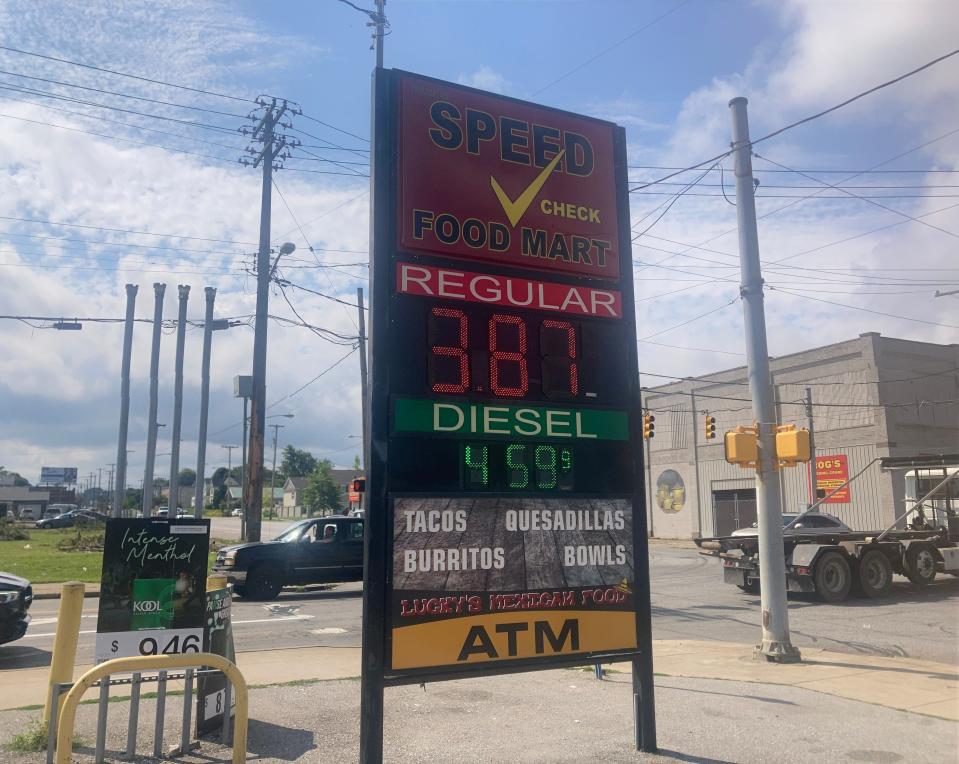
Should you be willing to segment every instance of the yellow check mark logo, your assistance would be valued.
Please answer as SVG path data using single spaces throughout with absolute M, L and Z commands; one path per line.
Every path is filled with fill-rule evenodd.
M 515 227 L 543 186 L 565 153 L 565 150 L 559 152 L 515 201 L 511 200 L 494 177 L 490 175 L 490 183 L 512 226 Z

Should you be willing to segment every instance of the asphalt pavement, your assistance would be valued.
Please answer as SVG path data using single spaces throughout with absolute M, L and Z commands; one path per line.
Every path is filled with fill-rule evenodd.
M 853 654 L 914 658 L 959 666 L 959 579 L 944 575 L 926 590 L 916 590 L 906 579 L 897 577 L 890 597 L 882 600 L 850 599 L 838 605 L 823 604 L 814 595 L 790 594 L 789 613 L 793 642 L 800 647 L 814 647 Z M 759 640 L 759 598 L 722 582 L 721 568 L 716 560 L 698 555 L 696 550 L 652 545 L 650 558 L 653 628 L 654 639 L 689 639 L 748 644 Z M 362 584 L 344 584 L 326 588 L 314 588 L 304 591 L 286 589 L 275 602 L 265 603 L 234 599 L 234 632 L 237 651 L 316 646 L 344 647 L 360 645 Z M 57 600 L 38 600 L 30 611 L 34 619 L 24 639 L 0 647 L 0 670 L 48 665 L 55 631 Z M 98 600 L 91 598 L 85 600 L 77 661 L 81 665 L 92 663 Z

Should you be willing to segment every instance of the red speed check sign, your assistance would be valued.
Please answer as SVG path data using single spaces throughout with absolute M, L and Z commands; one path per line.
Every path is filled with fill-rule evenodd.
M 613 128 L 611 124 L 408 75 L 400 88 L 399 119 L 400 141 L 398 219 L 401 248 L 463 259 L 505 263 L 520 267 L 617 279 L 620 271 L 617 205 L 613 155 Z

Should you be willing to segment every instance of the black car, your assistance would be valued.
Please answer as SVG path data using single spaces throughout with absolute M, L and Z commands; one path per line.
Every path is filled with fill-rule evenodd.
M 362 518 L 338 516 L 297 521 L 273 541 L 241 544 L 222 548 L 218 553 L 212 572 L 226 575 L 239 596 L 260 600 L 271 600 L 277 596 L 283 586 L 338 582 L 360 581 L 363 577 L 363 544 L 364 522 Z
M 7 573 L 0 572 L 0 644 L 16 640 L 24 636 L 31 618 L 27 612 L 32 603 L 33 593 L 29 580 Z
M 64 528 L 79 526 L 90 526 L 105 523 L 109 516 L 92 510 L 74 510 L 55 517 L 45 518 L 36 522 L 35 526 L 39 529 Z

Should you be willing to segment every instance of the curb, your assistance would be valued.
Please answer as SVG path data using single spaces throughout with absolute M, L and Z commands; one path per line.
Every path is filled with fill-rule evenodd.
M 47 591 L 37 591 L 35 584 L 33 597 L 34 601 L 41 600 L 56 600 L 60 599 L 61 593 L 59 589 Z M 97 584 L 95 589 L 86 588 L 84 592 L 84 598 L 95 598 L 100 596 L 100 588 Z M 38 586 L 44 586 L 43 583 Z

